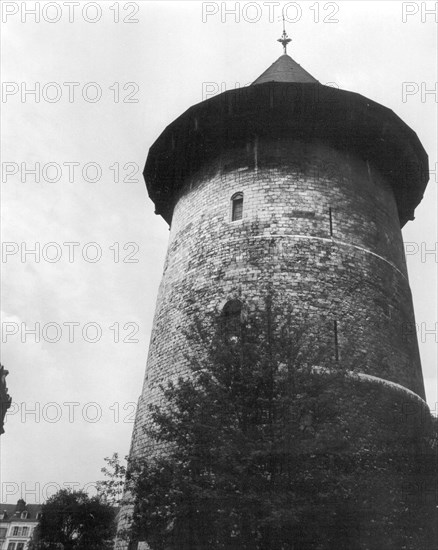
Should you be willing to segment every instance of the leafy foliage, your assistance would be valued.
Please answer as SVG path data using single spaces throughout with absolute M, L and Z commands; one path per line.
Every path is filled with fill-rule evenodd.
M 269 297 L 263 309 L 239 318 L 200 319 L 187 333 L 189 354 L 186 359 L 190 375 L 169 383 L 163 389 L 163 401 L 150 407 L 151 421 L 148 430 L 152 450 L 148 458 L 129 462 L 127 486 L 135 504 L 130 535 L 132 539 L 146 541 L 153 550 L 249 549 L 254 550 L 368 550 L 433 549 L 426 545 L 430 506 L 406 503 L 399 479 L 417 479 L 420 462 L 427 477 L 431 470 L 431 454 L 420 447 L 429 428 L 425 426 L 406 427 L 396 414 L 402 404 L 384 396 L 387 389 L 365 386 L 347 374 L 356 367 L 353 353 L 344 363 L 334 359 L 332 342 L 317 324 L 294 325 L 292 313 L 285 308 L 274 307 Z
M 33 549 L 44 550 L 57 550 L 61 548 L 65 550 L 108 550 L 112 548 L 115 528 L 114 518 L 114 509 L 109 505 L 104 503 L 97 497 L 90 497 L 82 491 L 73 491 L 63 488 L 50 498 L 42 507 L 42 517 L 38 526 L 38 541 L 33 544 Z
M 112 457 L 108 457 L 104 459 L 107 464 L 104 468 L 100 469 L 105 476 L 105 480 L 96 482 L 99 494 L 107 503 L 116 506 L 120 505 L 122 502 L 127 470 L 126 465 L 121 463 L 118 453 L 114 453 Z M 125 457 L 125 461 L 127 461 L 129 457 Z

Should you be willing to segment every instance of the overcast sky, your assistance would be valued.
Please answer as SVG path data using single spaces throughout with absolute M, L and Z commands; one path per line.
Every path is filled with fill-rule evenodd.
M 29 502 L 39 502 L 67 482 L 79 488 L 100 478 L 105 455 L 128 453 L 136 402 L 141 389 L 154 310 L 168 238 L 167 224 L 155 214 L 141 175 L 149 148 L 167 124 L 206 95 L 252 82 L 283 52 L 276 41 L 282 31 L 280 2 L 221 2 L 124 2 L 25 2 L 26 9 L 35 8 L 39 17 L 24 13 L 21 2 L 3 2 L 2 44 L 3 116 L 2 240 L 7 244 L 2 257 L 2 362 L 10 372 L 7 383 L 14 402 L 1 441 L 1 502 L 14 502 L 21 496 Z M 437 398 L 437 336 L 426 331 L 436 330 L 436 256 L 426 252 L 436 247 L 437 103 L 432 91 L 437 83 L 437 40 L 435 2 L 304 2 L 287 2 L 287 30 L 293 41 L 288 53 L 319 81 L 355 91 L 394 110 L 417 133 L 429 155 L 433 175 L 415 218 L 403 231 L 420 340 L 420 347 L 428 400 L 433 408 Z M 39 181 L 29 172 L 38 163 Z M 40 341 L 25 331 L 36 327 Z M 25 253 L 36 246 L 40 257 Z

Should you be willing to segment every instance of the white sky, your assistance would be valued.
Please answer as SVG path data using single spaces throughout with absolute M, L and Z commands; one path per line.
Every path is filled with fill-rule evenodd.
M 134 405 L 141 389 L 154 308 L 168 237 L 167 224 L 155 214 L 141 175 L 148 149 L 166 126 L 191 105 L 203 100 L 203 82 L 225 90 L 252 82 L 282 53 L 276 40 L 282 32 L 280 3 L 254 2 L 227 2 L 227 10 L 236 5 L 241 21 L 224 11 L 223 3 L 208 2 L 204 8 L 213 13 L 202 20 L 203 3 L 181 1 L 97 2 L 102 17 L 95 24 L 84 20 L 96 18 L 96 7 L 88 1 L 76 6 L 72 23 L 66 2 L 25 2 L 27 10 L 34 6 L 40 14 L 40 23 L 30 14 L 25 19 L 21 2 L 2 2 L 10 14 L 2 25 L 2 79 L 11 95 L 3 96 L 3 163 L 17 163 L 19 173 L 2 179 L 2 239 L 14 254 L 2 258 L 2 329 L 19 330 L 2 344 L 2 362 L 10 372 L 7 384 L 15 402 L 0 443 L 1 471 L 1 502 L 14 502 L 21 496 L 29 502 L 40 501 L 65 483 L 75 483 L 77 488 L 101 478 L 102 459 L 117 450 L 122 456 L 129 451 Z M 435 2 L 370 1 L 302 3 L 289 2 L 287 30 L 293 41 L 288 53 L 323 84 L 330 82 L 364 95 L 394 110 L 418 135 L 428 153 L 434 173 L 414 222 L 409 222 L 402 232 L 412 254 L 407 257 L 417 321 L 423 328 L 420 344 L 428 400 L 433 408 L 437 398 L 437 335 L 424 333 L 436 326 L 437 257 L 424 251 L 436 248 L 437 95 L 421 93 L 437 86 L 437 15 L 426 12 L 435 8 Z M 35 162 L 58 164 L 63 174 L 55 183 L 55 168 L 45 167 L 39 184 L 31 174 L 22 181 L 21 162 L 31 169 Z M 85 164 L 95 162 L 103 169 L 100 182 L 88 182 L 80 175 Z M 101 340 L 92 344 L 81 336 L 86 323 L 95 323 L 103 330 Z M 114 182 L 114 164 L 119 162 L 122 178 L 130 172 L 130 162 L 141 167 L 134 181 Z M 95 241 L 103 253 L 95 264 L 82 258 L 85 244 Z M 137 343 L 114 342 L 115 323 L 119 323 L 121 340 L 138 324 Z M 39 263 L 29 254 L 22 263 L 19 254 L 37 243 L 42 249 Z M 131 251 L 138 263 L 114 262 L 114 243 L 119 243 L 121 260 Z M 22 101 L 19 94 L 39 82 L 41 87 L 39 103 L 31 94 Z M 41 342 L 29 334 L 22 343 L 23 327 L 31 328 L 40 322 Z M 82 90 L 92 99 L 96 89 L 85 84 L 97 82 L 103 97 L 95 103 L 83 99 Z M 134 91 L 135 104 L 114 101 L 117 87 L 122 100 Z M 69 181 L 68 163 L 78 162 L 73 183 Z M 65 242 L 78 243 L 71 263 Z M 72 103 L 65 82 L 77 82 Z M 62 327 L 59 341 L 54 343 L 56 325 L 42 329 L 49 322 Z M 67 324 L 79 323 L 71 343 Z M 61 251 L 60 261 L 53 263 L 46 261 Z M 97 249 L 90 247 L 84 251 L 92 259 Z M 402 99 L 403 82 L 411 93 Z M 125 243 L 136 243 L 137 251 L 133 247 L 123 251 Z M 3 164 L 3 170 L 14 170 L 15 164 Z M 139 19 L 137 23 L 123 23 L 123 18 Z M 89 325 L 88 340 L 94 337 L 93 325 Z M 95 177 L 92 165 L 86 178 Z M 48 102 L 59 93 L 59 102 Z M 121 22 L 114 22 L 118 10 Z M 59 248 L 45 246 L 57 242 Z

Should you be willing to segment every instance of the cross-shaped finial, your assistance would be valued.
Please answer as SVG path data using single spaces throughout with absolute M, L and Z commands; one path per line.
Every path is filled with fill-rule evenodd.
M 285 23 L 284 14 L 283 17 L 283 30 L 282 37 L 276 41 L 282 43 L 284 52 L 284 54 L 287 54 L 287 45 L 293 40 L 289 38 L 285 30 Z

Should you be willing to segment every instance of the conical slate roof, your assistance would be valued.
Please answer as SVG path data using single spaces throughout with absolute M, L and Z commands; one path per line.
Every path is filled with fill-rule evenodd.
M 318 83 L 318 81 L 306 71 L 288 55 L 284 54 L 277 59 L 274 63 L 255 80 L 252 85 L 262 84 L 268 82 Z
M 428 157 L 416 134 L 390 110 L 361 95 L 321 84 L 285 53 L 249 86 L 229 90 L 194 105 L 168 126 L 150 148 L 144 172 L 148 192 L 156 207 L 156 212 L 171 224 L 174 207 L 184 185 L 189 178 L 221 160 L 221 170 L 231 170 L 224 161 L 229 150 L 245 151 L 253 139 L 294 139 L 306 142 L 317 140 L 337 150 L 347 150 L 367 161 L 372 161 L 374 166 L 392 185 L 398 209 L 401 227 L 409 220 L 414 218 L 414 210 L 421 200 L 429 177 Z M 272 167 L 272 156 L 257 154 L 257 168 Z M 244 163 L 249 166 L 247 156 Z

